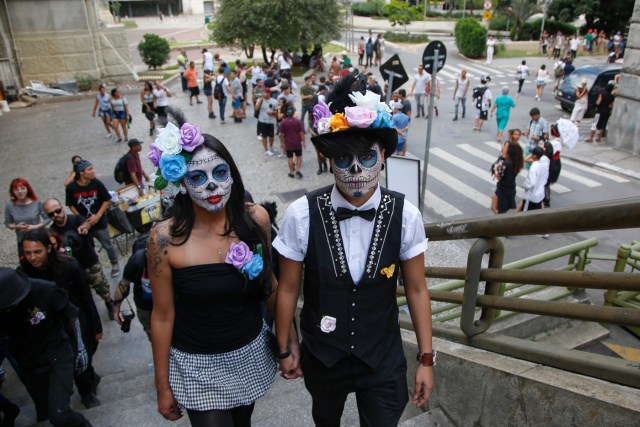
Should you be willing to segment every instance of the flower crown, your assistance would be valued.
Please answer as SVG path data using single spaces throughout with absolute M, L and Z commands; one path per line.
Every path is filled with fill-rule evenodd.
M 180 182 L 187 172 L 187 163 L 191 160 L 193 151 L 198 147 L 204 143 L 204 139 L 198 126 L 185 123 L 179 128 L 169 121 L 166 126 L 158 130 L 158 136 L 153 144 L 150 145 L 150 150 L 148 157 L 152 164 L 158 168 L 154 175 L 153 182 L 154 187 L 158 190 L 165 190 L 170 182 L 174 188 L 168 187 L 172 190 L 179 191 L 184 194 L 186 191 Z
M 380 95 L 367 90 L 365 94 L 358 92 L 352 92 L 348 97 L 355 103 L 356 107 L 345 107 L 344 113 L 338 113 L 332 114 L 327 104 L 321 101 L 313 107 L 314 126 L 320 134 L 345 130 L 351 127 L 366 128 L 393 128 L 390 108 L 385 103 L 380 101 Z

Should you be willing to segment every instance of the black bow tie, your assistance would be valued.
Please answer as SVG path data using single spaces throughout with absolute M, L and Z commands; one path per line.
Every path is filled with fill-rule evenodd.
M 372 221 L 375 217 L 376 212 L 375 208 L 364 210 L 360 210 L 356 209 L 352 210 L 347 208 L 338 207 L 336 211 L 336 216 L 339 222 L 346 219 L 349 219 L 355 216 L 359 216 L 364 219 L 368 221 Z

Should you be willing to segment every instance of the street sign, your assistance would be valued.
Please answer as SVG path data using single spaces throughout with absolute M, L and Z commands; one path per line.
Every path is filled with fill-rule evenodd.
M 487 10 L 483 13 L 482 18 L 485 20 L 490 20 L 492 18 L 492 14 L 491 11 Z
M 492 5 L 491 1 L 488 0 L 484 2 L 484 9 L 486 10 L 490 10 L 492 6 Z
M 388 82 L 389 86 L 391 92 L 395 91 L 401 87 L 405 83 L 409 80 L 409 78 L 403 66 L 398 54 L 394 54 L 390 59 L 380 66 L 379 70 L 384 80 Z
M 428 74 L 433 74 L 433 57 L 436 49 L 438 50 L 438 54 L 437 71 L 441 70 L 445 64 L 446 58 L 446 48 L 444 44 L 440 41 L 434 41 L 429 43 L 425 49 L 422 56 L 422 63 L 425 70 Z

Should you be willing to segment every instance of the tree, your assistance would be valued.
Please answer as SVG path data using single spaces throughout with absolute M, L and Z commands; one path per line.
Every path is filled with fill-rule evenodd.
M 222 0 L 216 14 L 211 39 L 220 45 L 239 45 L 249 57 L 253 57 L 253 51 L 256 46 L 261 46 L 264 62 L 269 62 L 266 51 L 285 48 L 292 50 L 327 42 L 338 37 L 343 18 L 335 0 L 282 0 L 275 2 L 271 0 Z
M 456 44 L 460 53 L 470 58 L 479 58 L 484 54 L 487 37 L 487 31 L 475 18 L 465 18 L 458 21 L 455 27 L 455 36 Z
M 421 12 L 417 6 L 413 6 L 408 2 L 401 0 L 391 0 L 390 3 L 386 4 L 383 9 L 385 15 L 388 16 L 388 19 L 392 26 L 403 25 L 406 33 L 407 31 L 406 26 L 412 22 L 412 21 L 420 19 L 422 15 Z
M 549 16 L 554 16 L 557 20 L 565 22 L 571 22 L 583 14 L 585 15 L 586 27 L 591 28 L 602 29 L 608 34 L 623 30 L 630 20 L 634 9 L 634 0 L 582 0 L 578 2 L 570 0 L 554 0 L 549 7 Z
M 114 22 L 119 22 L 120 18 L 119 14 L 121 7 L 121 2 L 117 1 L 110 3 L 110 9 L 114 19 Z
M 138 45 L 138 50 L 144 63 L 150 68 L 156 69 L 158 67 L 163 65 L 168 61 L 170 54 L 170 47 L 167 40 L 155 34 L 144 34 L 143 39 Z
M 520 40 L 521 29 L 524 22 L 535 13 L 539 11 L 536 0 L 511 0 L 510 5 L 511 9 L 511 13 L 514 19 L 514 27 L 515 40 Z

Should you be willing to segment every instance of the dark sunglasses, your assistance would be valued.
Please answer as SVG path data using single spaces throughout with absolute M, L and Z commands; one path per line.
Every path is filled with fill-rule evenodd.
M 48 211 L 47 216 L 52 218 L 53 217 L 56 215 L 60 214 L 63 210 L 62 208 L 58 208 L 51 212 L 49 212 Z

